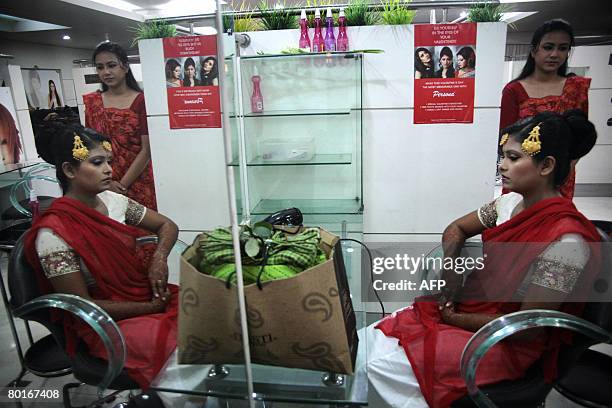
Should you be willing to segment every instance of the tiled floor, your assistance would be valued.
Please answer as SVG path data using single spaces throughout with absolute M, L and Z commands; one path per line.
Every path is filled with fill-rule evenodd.
M 20 366 L 13 338 L 10 331 L 5 310 L 2 306 L 0 314 L 0 387 L 8 383 L 18 375 Z M 612 197 L 576 197 L 574 201 L 576 205 L 589 219 L 612 220 Z M 67 376 L 49 379 L 44 379 L 28 374 L 23 380 L 32 381 L 28 387 L 34 389 L 61 390 L 64 383 L 76 381 L 72 376 Z M 81 405 L 96 400 L 96 388 L 84 386 L 79 389 L 73 397 L 75 405 Z M 546 407 L 567 408 L 578 407 L 553 390 L 548 397 Z M 39 406 L 43 407 L 62 406 L 60 401 L 53 403 L 38 403 L 24 404 L 27 408 Z M 45 329 L 34 323 L 32 329 L 35 338 L 45 334 Z M 22 344 L 26 344 L 27 340 L 21 322 L 17 322 Z M 3 255 L 0 261 L 0 267 L 3 272 L 3 279 L 5 279 L 7 257 Z M 274 403 L 273 408 L 296 407 L 300 405 Z M 210 399 L 205 406 L 210 407 L 219 407 L 224 406 Z M 597 348 L 612 355 L 612 346 L 601 346 Z M 7 400 L 0 397 L 0 406 L 10 406 Z M 106 405 L 111 407 L 124 398 L 126 393 L 113 403 Z M 241 407 L 246 405 L 232 402 L 231 407 Z M 197 404 L 188 404 L 192 406 Z

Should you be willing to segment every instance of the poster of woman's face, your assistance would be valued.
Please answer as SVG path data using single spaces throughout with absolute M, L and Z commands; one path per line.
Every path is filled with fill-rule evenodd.
M 476 71 L 476 45 L 465 45 L 463 46 L 457 46 L 456 63 L 455 69 L 457 73 L 457 77 L 475 77 Z
M 64 106 L 64 97 L 60 75 L 60 71 L 53 69 L 34 69 L 22 68 L 22 75 L 24 83 L 28 105 L 32 109 L 49 109 L 58 108 Z
M 167 58 L 165 62 L 166 85 L 168 88 L 173 87 L 217 86 L 218 86 L 218 75 L 217 60 L 216 56 L 191 56 L 193 57 Z
M 455 76 L 456 53 L 457 49 L 455 46 L 436 46 L 434 50 L 435 72 L 435 78 L 454 78 Z
M 434 77 L 435 68 L 434 53 L 433 51 L 434 47 L 416 47 L 414 57 L 415 75 L 415 79 L 430 78 Z
M 476 53 L 476 49 L 475 45 L 458 45 L 452 46 L 421 47 L 416 48 L 414 57 L 415 65 L 415 78 L 458 78 L 475 77 Z
M 16 114 L 14 108 L 10 90 L 8 87 L 0 87 L 0 153 L 4 164 L 11 164 L 18 163 L 21 158 L 22 146 L 17 125 Z

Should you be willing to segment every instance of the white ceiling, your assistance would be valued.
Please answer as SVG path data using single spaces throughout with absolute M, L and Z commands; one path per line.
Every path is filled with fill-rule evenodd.
M 129 48 L 133 34 L 130 30 L 146 18 L 155 15 L 182 15 L 205 14 L 212 11 L 212 0 L 19 0 L 0 0 L 0 14 L 69 27 L 65 29 L 36 31 L 12 31 L 5 21 L 0 18 L 0 39 L 86 49 L 90 50 L 107 37 Z M 580 44 L 612 43 L 612 0 L 558 0 L 556 1 L 516 1 L 509 4 L 514 12 L 537 12 L 515 22 L 517 30 L 508 29 L 508 43 L 528 43 L 534 29 L 545 20 L 558 17 L 568 20 L 573 25 Z M 429 23 L 429 9 L 418 9 L 414 23 Z M 448 22 L 458 18 L 463 6 L 448 9 Z M 298 7 L 307 1 L 287 0 L 285 5 Z M 245 4 L 255 7 L 259 0 L 245 0 Z M 127 3 L 129 10 L 123 10 L 115 6 Z M 71 39 L 67 41 L 61 40 L 64 34 L 70 35 Z M 442 12 L 438 8 L 437 19 L 441 20 Z M 379 0 L 370 0 L 375 4 Z M 190 4 L 197 8 L 192 10 Z M 347 3 L 342 0 L 337 3 Z

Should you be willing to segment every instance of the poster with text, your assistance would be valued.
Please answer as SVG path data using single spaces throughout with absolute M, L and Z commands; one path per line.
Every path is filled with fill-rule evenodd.
M 190 36 L 167 38 L 163 38 L 164 58 L 170 128 L 174 129 L 191 128 L 221 128 L 220 100 L 218 76 L 217 38 L 214 34 L 207 36 Z
M 473 123 L 476 64 L 476 36 L 477 28 L 476 23 L 461 23 L 459 24 L 431 24 L 415 25 L 414 64 L 414 124 L 459 123 Z

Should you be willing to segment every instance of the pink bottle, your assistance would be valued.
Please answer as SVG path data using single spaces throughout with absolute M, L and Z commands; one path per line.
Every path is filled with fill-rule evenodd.
M 29 199 L 29 203 L 30 211 L 32 215 L 32 222 L 36 221 L 38 217 L 40 212 L 39 201 L 38 201 L 36 193 L 34 189 L 31 189 L 30 192 Z
M 308 32 L 308 23 L 305 8 L 301 12 L 300 21 L 301 33 L 299 43 L 299 48 L 306 51 L 311 51 L 311 44 Z
M 253 66 L 253 75 L 251 79 L 253 84 L 253 90 L 251 98 L 251 109 L 252 113 L 262 113 L 264 108 L 263 102 L 263 98 L 260 87 L 261 78 L 258 74 L 257 68 Z
M 320 10 L 316 8 L 315 13 L 315 32 L 313 37 L 312 50 L 314 52 L 323 52 L 325 49 L 324 43 L 324 39 L 321 30 L 321 23 Z
M 338 20 L 339 30 L 337 40 L 337 44 L 336 51 L 349 51 L 349 42 L 346 30 L 346 20 L 344 11 L 344 7 L 340 11 Z

